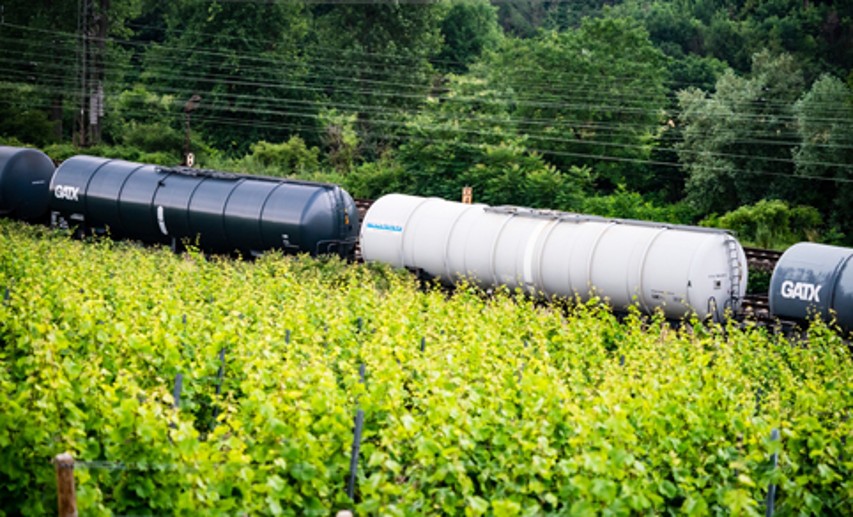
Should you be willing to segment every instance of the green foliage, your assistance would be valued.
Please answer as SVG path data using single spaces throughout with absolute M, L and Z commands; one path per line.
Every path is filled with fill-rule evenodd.
M 277 144 L 262 141 L 251 145 L 251 154 L 247 155 L 246 160 L 260 164 L 265 167 L 271 167 L 279 169 L 282 173 L 276 175 L 292 175 L 303 174 L 317 170 L 319 166 L 319 148 L 308 148 L 303 140 L 297 136 L 292 136 L 288 141 Z
M 770 483 L 778 484 L 777 513 L 847 514 L 853 512 L 851 389 L 853 363 L 846 343 L 829 327 L 816 321 L 799 342 L 750 325 L 723 328 L 685 321 L 677 330 L 657 316 L 642 319 L 635 310 L 621 321 L 596 301 L 553 309 L 501 290 L 488 299 L 471 287 L 420 290 L 412 276 L 383 267 L 269 254 L 250 264 L 107 241 L 76 242 L 62 233 L 3 220 L 0 224 L 0 492 L 6 514 L 44 514 L 55 510 L 53 456 L 66 450 L 88 465 L 75 471 L 80 515 L 141 514 L 241 514 L 328 515 L 346 506 L 364 514 L 654 514 L 759 514 Z M 366 412 L 355 503 L 345 496 L 355 408 Z M 178 407 L 171 393 L 177 372 L 185 377 Z M 223 348 L 226 362 L 219 394 L 217 373 Z M 781 430 L 781 442 L 769 440 L 773 427 Z M 366 383 L 359 383 L 359 365 L 366 365 Z M 772 453 L 779 453 L 779 468 L 771 468 Z
M 433 69 L 429 59 L 441 51 L 440 25 L 447 7 L 444 3 L 430 1 L 405 4 L 392 2 L 321 5 L 314 7 L 313 31 L 316 43 L 310 46 L 312 85 L 322 91 L 327 105 L 358 114 L 355 127 L 360 137 L 360 153 L 368 159 L 376 159 L 398 143 L 405 111 L 418 108 L 433 85 Z
M 403 168 L 398 162 L 387 158 L 372 162 L 364 163 L 342 178 L 341 184 L 354 198 L 371 199 L 377 199 L 383 195 L 391 193 L 402 193 L 411 192 L 412 185 Z
M 158 95 L 152 92 L 142 85 L 136 84 L 131 89 L 123 91 L 118 97 L 113 107 L 116 114 L 126 121 L 149 122 L 167 122 L 174 119 L 177 105 L 177 101 L 173 95 Z
M 747 43 L 746 28 L 732 19 L 727 11 L 721 9 L 715 13 L 712 19 L 705 29 L 704 34 L 704 41 L 707 51 L 716 58 L 726 62 L 735 69 L 744 72 L 748 70 L 751 62 L 751 53 L 761 48 L 750 47 Z
M 450 6 L 441 23 L 441 34 L 443 38 L 443 45 L 441 51 L 436 58 L 436 67 L 443 72 L 465 73 L 470 65 L 480 58 L 483 52 L 493 49 L 498 45 L 502 35 L 501 29 L 497 22 L 497 8 L 486 0 L 451 0 Z
M 240 154 L 247 152 L 251 141 L 280 141 L 290 135 L 290 126 L 305 124 L 306 116 L 291 113 L 292 109 L 281 107 L 284 102 L 302 104 L 314 96 L 302 86 L 306 80 L 307 68 L 297 46 L 306 38 L 309 23 L 304 4 L 297 2 L 271 2 L 256 4 L 237 2 L 209 2 L 205 0 L 188 0 L 166 4 L 164 16 L 166 31 L 163 44 L 152 44 L 145 54 L 145 70 L 141 79 L 158 91 L 169 91 L 182 104 L 196 94 L 202 99 L 193 113 L 193 128 L 202 131 L 211 145 L 224 152 Z
M 41 147 L 56 141 L 56 125 L 48 119 L 47 114 L 42 111 L 32 110 L 23 111 L 15 110 L 10 112 L 0 113 L 0 135 L 8 137 L 14 137 L 29 144 Z
M 38 88 L 31 85 L 23 85 L 2 81 L 0 85 L 0 94 L 3 100 L 0 104 L 0 136 L 8 138 L 14 138 L 21 142 L 36 146 L 43 146 L 57 141 L 57 134 L 58 122 L 49 120 L 47 112 L 43 110 L 41 105 L 33 102 L 34 98 L 42 94 Z
M 590 183 L 590 171 L 584 167 L 570 167 L 563 173 L 547 163 L 540 154 L 526 150 L 529 140 L 516 134 L 505 100 L 489 87 L 485 80 L 462 76 L 449 76 L 447 92 L 441 100 L 431 99 L 420 113 L 408 121 L 409 134 L 397 157 L 411 182 L 403 191 L 421 195 L 458 199 L 464 186 L 473 186 L 477 202 L 568 209 L 577 208 L 583 194 Z
M 748 272 L 748 277 L 747 294 L 752 295 L 757 295 L 766 296 L 770 288 L 770 282 L 772 278 L 772 271 L 758 270 L 750 268 Z
M 320 122 L 323 128 L 323 142 L 326 148 L 327 160 L 332 167 L 339 171 L 345 172 L 352 169 L 358 155 L 359 137 L 355 127 L 358 117 L 356 113 L 341 113 L 334 109 L 327 109 L 320 112 Z
M 648 179 L 642 163 L 649 158 L 656 135 L 661 126 L 665 97 L 664 80 L 666 76 L 664 56 L 649 41 L 647 32 L 635 21 L 623 18 L 608 17 L 599 19 L 585 19 L 578 29 L 560 33 L 547 32 L 528 40 L 507 39 L 497 52 L 492 53 L 483 68 L 491 87 L 501 92 L 511 104 L 510 115 L 517 121 L 517 131 L 528 137 L 527 146 L 543 154 L 544 159 L 566 171 L 571 165 L 587 166 L 594 170 L 603 188 L 613 188 L 620 183 L 636 189 Z
M 704 49 L 704 44 L 702 34 L 703 23 L 695 17 L 694 13 L 690 9 L 686 9 L 682 2 L 649 2 L 630 0 L 616 7 L 613 11 L 620 15 L 627 16 L 641 21 L 648 32 L 651 40 L 661 48 L 674 48 L 678 51 L 667 54 L 679 53 L 683 54 L 701 54 Z
M 678 87 L 683 88 L 689 86 L 694 86 L 709 91 L 714 89 L 717 81 L 728 68 L 724 62 L 712 57 L 703 57 L 692 54 L 676 57 L 671 63 L 669 70 L 672 83 Z
M 539 155 L 526 153 L 523 146 L 509 143 L 495 146 L 484 146 L 476 164 L 462 173 L 453 184 L 457 187 L 456 198 L 460 195 L 463 186 L 471 186 L 478 202 L 496 205 L 510 205 L 567 210 L 573 210 L 580 206 L 584 191 L 588 188 L 591 181 L 590 171 L 584 167 L 571 167 L 567 172 L 562 172 L 544 162 Z
M 823 2 L 816 1 L 802 2 L 791 2 L 776 0 L 744 6 L 739 18 L 748 40 L 749 47 L 754 49 L 765 47 L 777 52 L 785 52 L 793 54 L 801 64 L 807 78 L 810 82 L 825 72 L 838 73 L 850 69 L 853 64 L 853 12 L 849 1 Z
M 693 224 L 695 220 L 695 213 L 690 206 L 683 202 L 667 205 L 659 205 L 645 198 L 639 193 L 626 190 L 624 186 L 620 186 L 613 194 L 602 196 L 595 196 L 584 199 L 581 212 L 608 217 L 667 222 L 675 224 Z
M 180 132 L 170 127 L 157 124 L 143 124 L 131 123 L 124 127 L 121 143 L 129 147 L 136 147 L 146 152 L 161 152 L 170 154 L 176 157 L 178 162 L 182 153 L 184 139 L 184 135 Z
M 742 242 L 764 248 L 783 249 L 797 242 L 806 240 L 817 241 L 823 221 L 818 210 L 810 206 L 790 206 L 782 200 L 762 200 L 753 205 L 746 205 L 718 217 L 712 216 L 702 221 L 701 225 L 725 228 L 735 231 Z
M 797 199 L 820 208 L 825 218 L 847 235 L 847 244 L 853 243 L 853 195 L 849 187 L 853 179 L 853 90 L 835 77 L 826 75 L 815 82 L 810 90 L 795 104 L 793 109 L 797 124 L 797 130 L 801 143 L 794 153 L 794 160 L 797 174 L 811 178 L 821 178 L 813 181 L 808 189 L 802 189 L 797 192 Z
M 5 66 L 0 91 L 0 134 L 17 137 L 24 142 L 39 146 L 54 142 L 69 135 L 74 115 L 79 108 L 77 77 L 68 70 L 73 65 L 79 41 L 75 32 L 77 27 L 77 6 L 68 2 L 31 2 L 24 0 L 3 1 L 2 19 L 5 23 L 0 26 L 0 58 Z
M 748 78 L 739 77 L 729 70 L 717 81 L 715 93 L 709 95 L 692 87 L 678 93 L 683 140 L 677 146 L 679 157 L 688 172 L 687 198 L 701 214 L 732 210 L 742 205 L 755 203 L 766 197 L 786 197 L 792 191 L 802 187 L 802 181 L 793 180 L 793 165 L 790 158 L 794 142 L 779 141 L 777 135 L 789 134 L 795 129 L 791 106 L 802 91 L 803 83 L 797 65 L 789 55 L 776 56 L 764 52 L 754 55 L 752 75 Z
M 159 151 L 148 152 L 136 147 L 100 145 L 82 148 L 69 144 L 54 144 L 44 147 L 43 151 L 55 161 L 60 162 L 77 155 L 85 154 L 107 158 L 119 159 L 136 162 L 173 166 L 181 162 L 178 153 L 157 152 Z
M 622 0 L 574 0 L 570 2 L 544 2 L 536 0 L 518 0 L 511 2 L 497 2 L 499 22 L 506 32 L 516 37 L 527 38 L 535 36 L 540 29 L 561 31 L 579 26 L 584 18 L 598 16 L 606 5 L 612 5 Z
M 115 145 L 90 147 L 79 151 L 91 154 L 106 153 L 101 155 L 157 164 L 170 165 L 181 163 L 184 150 L 185 140 L 184 115 L 177 110 L 177 102 L 173 95 L 157 95 L 143 85 L 137 84 L 133 88 L 121 92 L 112 104 L 112 108 L 103 123 L 103 139 Z M 191 149 L 199 160 L 203 161 L 212 150 L 201 139 L 196 130 L 191 135 Z M 109 147 L 123 149 L 118 151 Z

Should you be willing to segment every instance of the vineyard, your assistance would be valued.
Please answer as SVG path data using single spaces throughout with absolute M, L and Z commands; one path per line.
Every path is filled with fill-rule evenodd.
M 253 262 L 208 258 L 194 251 L 182 254 L 110 241 L 78 242 L 51 230 L 0 220 L 0 515 L 50 514 L 57 508 L 53 456 L 68 450 L 78 462 L 75 471 L 80 515 L 143 514 L 220 515 L 325 515 L 346 507 L 360 514 L 569 515 L 763 515 L 769 503 L 777 514 L 853 515 L 853 360 L 847 345 L 832 328 L 816 322 L 803 337 L 788 338 L 757 325 L 706 326 L 692 320 L 673 326 L 659 317 L 615 316 L 597 303 L 546 305 L 503 291 L 487 297 L 473 287 L 423 289 L 410 274 L 383 267 L 269 254 Z M 356 414 L 364 416 L 353 499 L 348 494 Z

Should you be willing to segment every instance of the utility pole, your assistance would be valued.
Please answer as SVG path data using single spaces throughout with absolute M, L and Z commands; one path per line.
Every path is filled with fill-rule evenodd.
M 89 95 L 90 111 L 90 132 L 89 139 L 93 145 L 101 142 L 101 121 L 104 116 L 104 100 L 105 94 L 104 90 L 106 61 L 106 43 L 109 25 L 110 0 L 99 0 L 99 7 L 93 17 L 94 26 L 93 30 L 96 36 L 95 43 L 92 47 L 93 52 L 91 69 L 92 77 Z
M 77 32 L 79 37 L 78 52 L 78 67 L 77 74 L 79 86 L 79 111 L 76 116 L 74 136 L 73 139 L 75 145 L 82 147 L 87 146 L 87 95 L 88 87 L 87 75 L 88 48 L 89 8 L 90 0 L 78 0 L 78 23 Z
M 78 0 L 78 32 L 79 36 L 78 75 L 80 94 L 80 103 L 75 132 L 74 142 L 82 147 L 99 143 L 101 136 L 101 120 L 104 115 L 104 96 L 106 40 L 108 32 L 110 0 Z

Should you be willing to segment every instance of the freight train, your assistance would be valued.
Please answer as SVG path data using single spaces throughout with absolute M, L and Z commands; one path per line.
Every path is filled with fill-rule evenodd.
M 720 321 L 727 314 L 740 315 L 748 281 L 747 262 L 743 247 L 729 231 L 512 207 L 493 207 L 389 193 L 372 204 L 361 222 L 354 199 L 338 185 L 235 174 L 181 167 L 164 167 L 86 156 L 73 156 L 58 167 L 41 151 L 0 146 L 0 215 L 21 219 L 172 246 L 189 238 L 206 251 L 256 255 L 272 249 L 313 254 L 333 253 L 347 257 L 359 246 L 364 259 L 417 270 L 451 283 L 465 277 L 487 287 L 503 285 L 540 296 L 579 297 L 599 296 L 619 310 L 633 304 L 648 313 L 661 309 L 668 318 L 679 318 L 690 313 Z M 853 329 L 853 249 L 800 242 L 782 254 L 773 272 L 768 295 L 771 315 L 800 322 L 816 315 L 836 322 L 846 333 Z

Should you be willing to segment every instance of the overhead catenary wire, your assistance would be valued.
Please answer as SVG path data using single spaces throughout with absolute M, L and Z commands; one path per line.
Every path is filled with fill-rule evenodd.
M 786 158 L 723 152 L 709 153 L 701 150 L 697 151 L 687 149 L 659 148 L 658 152 L 668 152 L 682 154 L 701 154 L 723 158 L 747 159 L 771 162 L 853 169 L 853 164 L 801 160 L 797 162 L 792 158 Z M 416 124 L 404 121 L 394 120 L 372 119 L 371 124 L 388 127 L 421 130 L 444 131 L 471 136 L 506 138 L 505 134 L 498 132 L 432 124 Z M 628 144 L 610 141 L 570 139 L 551 135 L 539 134 L 527 134 L 527 138 L 532 141 L 542 143 L 546 142 L 574 146 L 599 146 L 604 147 L 643 150 L 645 146 L 638 144 Z M 257 115 L 275 115 L 320 120 L 322 116 L 312 111 L 266 109 L 255 107 L 249 113 Z M 606 161 L 623 161 L 629 157 L 601 154 L 560 152 L 556 149 L 530 149 L 544 155 L 591 158 L 596 157 Z M 651 165 L 659 165 L 670 162 L 647 160 L 636 157 L 637 163 L 647 163 Z M 194 118 L 198 121 L 215 120 L 198 114 Z M 213 106 L 208 110 L 230 111 L 227 107 Z M 243 125 L 246 127 L 257 127 L 257 120 Z M 235 120 L 230 125 L 238 125 Z
M 564 138 L 548 134 L 528 132 L 526 136 L 532 140 L 571 145 L 594 145 L 609 147 L 643 149 L 643 145 L 604 141 L 589 138 L 583 139 Z M 374 119 L 372 123 L 378 125 L 407 128 L 416 127 L 435 130 L 449 131 L 464 134 L 484 136 L 505 136 L 502 134 L 489 131 L 449 127 L 438 125 L 413 124 L 405 121 Z M 299 117 L 318 118 L 317 112 L 302 112 L 292 108 L 281 110 L 259 107 L 255 107 L 248 111 L 255 114 L 278 115 L 292 117 Z M 722 152 L 704 153 L 709 155 L 727 158 L 755 159 L 759 160 L 783 163 L 794 163 L 793 158 L 783 158 L 772 156 L 761 156 Z M 817 165 L 850 168 L 853 164 L 825 162 L 810 162 L 800 161 L 800 165 Z M 704 152 L 684 149 L 659 148 L 659 152 L 678 152 L 682 154 L 695 154 Z M 489 122 L 505 122 L 498 118 L 472 116 L 475 121 Z M 321 104 L 311 101 L 294 100 L 289 102 L 299 104 L 316 105 Z M 241 96 L 254 101 L 267 101 L 265 97 L 247 96 Z M 399 115 L 399 112 L 379 109 L 378 112 Z M 339 107 L 359 107 L 350 105 L 339 105 Z M 545 150 L 545 154 L 553 154 L 552 150 Z M 227 109 L 220 106 L 211 109 Z M 365 110 L 371 112 L 371 108 Z M 453 120 L 447 119 L 448 123 Z
M 291 105 L 301 105 L 323 107 L 330 107 L 359 110 L 359 112 L 392 115 L 396 116 L 417 113 L 413 110 L 395 110 L 379 107 L 338 103 L 331 103 L 318 100 L 294 99 L 272 99 L 261 96 L 244 95 L 232 95 L 228 98 L 234 101 L 248 101 L 254 103 L 278 104 L 282 106 Z M 595 123 L 589 123 L 573 121 L 566 121 L 565 125 L 570 128 L 598 130 L 596 134 L 609 135 L 634 135 L 638 133 L 630 130 L 631 125 L 622 123 L 617 124 Z M 530 126 L 542 126 L 546 128 L 551 128 L 553 123 L 545 121 L 523 119 L 515 117 L 504 118 L 473 115 L 468 118 L 480 122 L 515 124 L 525 128 L 531 137 L 535 137 L 539 134 L 530 130 Z M 167 94 L 178 94 L 182 91 L 175 89 L 161 88 L 154 93 Z M 51 88 L 46 90 L 61 94 L 75 94 L 62 88 Z M 781 145 L 789 145 L 797 142 L 786 142 L 782 141 L 770 142 L 759 140 L 752 140 L 755 142 L 770 143 Z M 248 114 L 259 108 L 242 107 Z M 816 144 L 831 147 L 843 147 L 836 144 Z M 583 141 L 592 142 L 597 140 L 587 138 Z M 648 130 L 648 127 L 641 127 L 640 130 Z M 545 136 L 553 140 L 554 136 Z
M 563 151 L 538 149 L 525 146 L 523 151 L 543 155 L 549 154 L 557 156 L 649 165 L 677 169 L 684 168 L 682 164 L 675 162 L 668 162 L 657 160 Z M 284 127 L 308 132 L 321 133 L 315 126 L 292 124 L 267 123 L 255 121 L 250 123 L 244 120 L 225 117 L 205 116 L 204 120 L 221 123 L 227 125 L 242 125 L 246 127 L 260 127 L 277 128 Z M 853 183 L 853 178 L 830 177 L 808 174 L 785 173 L 772 171 L 756 170 L 746 170 L 741 173 L 751 175 L 776 177 L 810 181 L 822 181 L 846 184 Z M 429 144 L 448 144 L 447 140 L 431 138 L 418 135 L 408 135 L 404 137 L 397 135 L 385 135 L 389 140 L 398 141 L 412 141 Z M 501 144 L 453 142 L 453 145 L 464 148 L 477 149 L 495 147 Z M 695 168 L 708 171 L 729 172 L 727 168 L 718 166 L 704 165 L 693 165 Z M 364 132 L 356 131 L 363 136 Z
M 650 165 L 675 168 L 683 168 L 682 164 L 674 162 L 609 155 L 539 149 L 525 146 L 524 151 L 544 155 L 550 155 L 568 157 Z M 207 116 L 202 119 L 213 122 L 218 122 L 228 125 L 242 125 L 246 127 L 260 127 L 277 128 L 286 127 L 294 129 L 322 134 L 316 127 L 290 124 L 248 122 L 232 118 Z M 816 175 L 793 174 L 769 171 L 750 170 L 743 172 L 748 174 L 790 178 L 801 180 L 807 180 L 828 181 L 840 183 L 853 183 L 853 178 L 828 177 Z M 438 144 L 448 144 L 446 140 L 410 135 L 405 137 L 390 135 L 385 135 L 389 140 L 400 141 L 413 141 Z M 725 172 L 729 170 L 725 167 L 704 165 L 693 165 L 696 169 Z M 490 146 L 490 144 L 473 144 L 462 142 L 452 142 L 455 146 L 479 149 Z M 497 144 L 491 144 L 492 147 Z
M 617 110 L 624 113 L 632 108 L 622 105 L 608 106 L 609 109 Z M 364 79 L 352 78 L 346 80 L 355 81 L 361 81 L 367 84 L 381 84 L 381 81 L 372 81 Z M 358 90 L 348 89 L 347 91 L 357 94 L 361 93 L 364 94 L 370 93 L 377 94 L 371 88 L 360 92 Z M 397 92 L 388 92 L 384 91 L 380 93 L 388 97 L 408 95 Z M 541 98 L 564 100 L 568 97 L 564 95 L 548 96 L 543 95 Z M 514 96 L 514 103 L 523 105 L 528 103 L 524 97 L 516 100 Z M 495 95 L 495 100 L 491 101 L 484 99 L 478 99 L 479 102 L 497 102 L 501 100 L 499 96 Z M 600 103 L 600 98 L 605 97 L 599 93 L 597 97 L 598 102 L 591 106 L 606 106 Z M 176 69 L 171 65 L 178 64 L 175 62 L 169 62 L 168 60 L 162 64 L 170 65 L 170 71 Z M 536 107 L 548 107 L 548 104 L 540 102 L 537 104 L 529 103 Z M 446 100 L 464 101 L 466 99 L 458 97 L 451 97 Z M 559 108 L 567 103 L 551 103 L 552 107 Z M 781 115 L 779 119 L 793 120 L 792 116 Z M 407 94 L 411 97 L 422 97 L 418 94 Z M 755 116 L 765 116 L 760 114 L 758 115 L 745 115 L 746 117 Z M 417 85 L 422 89 L 426 86 L 422 84 Z M 306 73 L 305 78 L 310 79 L 310 75 Z M 228 77 L 234 77 L 229 74 L 222 74 Z M 391 83 L 389 84 L 399 85 L 399 83 Z M 302 89 L 309 87 L 302 85 Z M 576 96 L 569 98 L 578 98 Z M 586 97 L 580 97 L 586 100 Z M 325 76 L 320 77 L 327 78 Z
M 295 62 L 280 58 L 240 55 L 241 60 L 279 65 L 286 64 L 307 65 L 303 62 Z M 424 83 L 407 83 L 373 80 L 356 77 L 347 77 L 344 79 L 378 85 L 422 88 Z M 219 58 L 224 57 L 234 57 L 235 53 L 199 48 L 195 48 L 190 50 L 192 55 L 206 55 Z M 186 48 L 157 44 L 158 48 L 178 51 L 182 53 L 181 58 L 168 60 L 164 64 L 178 64 L 185 63 Z M 763 106 L 771 106 L 775 104 L 786 107 L 790 104 L 781 101 L 765 100 L 744 102 L 744 105 L 759 104 Z M 126 44 L 136 46 L 147 46 L 142 42 L 106 38 L 111 42 L 117 44 Z M 607 93 L 595 88 L 591 88 L 587 90 L 598 98 Z M 567 73 L 559 70 L 552 71 L 548 70 L 548 74 L 553 77 L 561 77 Z M 641 96 L 625 96 L 620 94 L 619 98 L 627 100 L 649 98 Z M 352 60 L 338 60 L 347 65 L 344 70 L 352 70 Z M 570 86 L 577 83 L 568 82 L 561 80 L 557 85 L 561 87 Z M 631 77 L 617 76 L 609 76 L 614 82 L 620 79 L 631 79 Z M 533 86 L 542 84 L 538 82 L 528 81 L 526 85 Z M 575 73 L 570 75 L 586 78 L 587 75 Z M 246 68 L 245 63 L 241 70 L 246 71 L 252 71 L 252 67 Z M 512 99 L 517 99 L 519 94 L 523 96 L 522 92 L 516 92 Z M 565 98 L 564 92 L 562 88 L 558 97 Z M 74 34 L 66 33 L 67 37 L 71 38 Z M 41 29 L 32 29 L 42 32 L 48 32 Z M 388 67 L 387 63 L 383 63 L 383 67 Z M 831 108 L 831 102 L 826 105 Z M 620 91 L 625 91 L 624 86 Z M 577 87 L 572 89 L 577 92 Z
M 565 143 L 569 143 L 573 144 L 582 143 L 585 145 L 596 144 L 607 146 L 608 145 L 613 145 L 613 143 L 605 142 L 600 142 L 589 140 L 579 142 L 571 140 L 561 139 L 550 136 L 542 136 L 535 134 L 531 134 L 528 136 L 532 139 L 549 139 L 553 141 L 562 141 Z M 298 117 L 306 114 L 291 111 L 287 111 L 279 114 L 290 116 L 296 116 Z M 614 158 L 603 155 L 595 155 L 600 157 L 601 159 Z M 271 114 L 276 114 L 273 110 L 264 110 Z M 549 154 L 554 154 L 551 150 L 542 151 Z M 383 121 L 378 121 L 381 125 Z M 822 164 L 825 165 L 834 165 L 832 164 Z M 481 98 L 476 100 L 481 101 Z M 255 113 L 260 112 L 256 110 Z M 470 133 L 472 131 L 466 130 Z M 620 144 L 624 146 L 627 144 Z M 839 164 L 843 166 L 845 164 Z M 614 144 L 618 146 L 619 144 Z M 669 150 L 664 150 L 665 152 Z
M 399 61 L 410 64 L 418 62 L 416 58 L 404 55 L 354 49 L 345 49 L 348 55 L 358 55 L 379 58 L 386 60 Z M 155 31 L 163 33 L 165 39 L 166 34 L 178 34 L 205 35 L 202 31 L 191 30 L 174 27 L 164 27 L 147 25 L 131 22 L 126 25 L 135 28 Z M 218 34 L 216 38 L 243 42 L 248 41 L 263 45 L 275 44 L 276 41 L 264 38 L 255 38 L 243 36 L 234 36 Z M 313 51 L 315 59 L 317 51 L 322 51 L 336 55 L 340 54 L 342 49 L 335 47 L 326 47 L 313 41 L 310 45 L 299 46 L 307 50 L 306 57 Z M 673 87 L 679 86 L 690 87 L 695 83 L 673 80 L 664 80 L 664 84 Z M 467 63 L 445 59 L 439 60 L 431 57 L 430 61 L 456 65 L 463 65 Z M 547 70 L 552 77 L 561 77 L 566 73 L 561 70 Z M 337 62 L 353 63 L 352 59 L 338 59 Z M 331 1 L 327 2 L 308 2 L 323 4 L 346 3 Z M 369 61 L 356 61 L 355 64 L 374 64 Z M 632 76 L 616 76 L 615 79 L 630 79 Z M 368 0 L 353 2 L 355 3 L 375 3 Z M 499 3 L 503 0 L 496 0 L 491 3 Z M 524 71 L 523 64 L 518 64 L 521 66 L 520 70 Z M 575 72 L 574 76 L 581 76 Z M 550 80 L 548 84 L 555 84 Z M 505 0 L 508 4 L 511 0 Z
M 279 102 L 284 104 L 329 105 L 340 108 L 357 110 L 362 112 L 389 113 L 396 115 L 406 112 L 403 110 L 389 110 L 379 107 L 339 103 L 330 103 L 318 100 L 294 99 L 278 99 L 274 101 L 266 97 L 242 94 L 230 96 L 234 100 L 241 100 L 271 102 Z M 615 129 L 618 134 L 635 134 L 625 130 L 632 125 L 620 122 L 611 126 L 605 123 L 578 123 L 574 121 L 567 121 L 566 125 L 581 129 Z M 526 128 L 531 136 L 535 137 L 536 133 L 529 131 L 529 126 L 538 125 L 549 127 L 553 124 L 549 121 L 533 120 L 514 117 L 510 117 L 505 120 Z M 485 122 L 505 122 L 502 118 L 474 115 L 475 119 Z M 824 144 L 828 147 L 836 147 L 847 148 L 837 144 Z M 170 93 L 180 93 L 179 89 L 172 89 Z M 780 141 L 778 145 L 785 145 L 790 142 Z M 757 140 L 766 143 L 777 143 Z M 779 136 L 777 131 L 773 136 Z M 647 130 L 648 126 L 641 127 Z M 797 143 L 793 141 L 789 143 Z
M 261 88 L 294 89 L 300 91 L 322 92 L 324 88 L 317 86 L 306 86 L 300 83 L 296 84 L 243 81 L 229 79 L 218 81 L 210 75 L 218 74 L 207 74 L 207 76 L 197 79 L 201 82 L 209 82 L 213 84 L 223 84 L 247 86 Z M 389 92 L 378 92 L 374 90 L 348 90 L 354 94 L 372 95 L 393 98 L 399 94 Z M 602 105 L 592 104 L 574 104 L 564 103 L 556 106 L 561 106 L 565 109 L 570 108 L 580 111 L 602 107 Z M 525 119 L 518 117 L 510 117 L 520 125 L 524 123 L 536 125 L 550 126 L 554 122 L 535 119 Z M 448 99 L 443 98 L 438 100 L 451 100 L 459 102 L 467 101 L 480 103 L 489 101 L 481 98 L 452 97 Z M 377 108 L 363 105 L 338 105 L 361 112 L 368 112 Z M 591 128 L 606 129 L 609 124 L 600 122 L 584 123 L 583 128 Z M 612 126 L 620 131 L 633 126 L 632 122 L 620 121 Z M 849 122 L 845 119 L 831 119 L 811 118 L 812 122 Z M 319 101 L 311 101 L 287 99 L 281 102 L 321 102 Z M 777 138 L 781 136 L 778 130 L 766 133 Z M 617 113 L 624 111 L 613 107 L 603 106 Z M 15 73 L 15 69 L 2 69 L 8 71 L 10 76 Z M 635 125 L 644 129 L 648 129 L 648 125 Z M 234 98 L 244 97 L 248 99 L 249 95 L 243 94 Z M 754 135 L 762 136 L 761 132 L 750 132 Z M 413 95 L 412 98 L 423 99 L 423 96 L 417 96 Z M 759 118 L 767 115 L 752 115 Z M 183 79 L 187 80 L 190 76 L 184 75 Z M 748 119 L 751 116 L 738 115 Z M 56 75 L 58 81 L 62 76 Z M 576 125 L 576 120 L 570 122 Z M 45 73 L 42 77 L 48 77 Z M 792 136 L 798 136 L 794 132 Z M 677 117 L 677 113 L 672 115 Z

